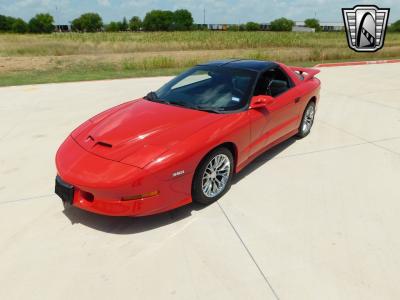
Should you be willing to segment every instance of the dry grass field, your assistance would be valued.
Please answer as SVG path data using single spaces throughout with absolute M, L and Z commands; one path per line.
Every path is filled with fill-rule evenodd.
M 323 62 L 396 58 L 400 58 L 400 34 L 388 34 L 384 49 L 376 53 L 356 53 L 348 48 L 344 32 L 334 33 L 325 33 L 227 32 L 196 31 L 192 32 L 114 33 L 66 33 L 46 35 L 30 35 L 0 34 L 0 86 L 35 83 L 103 79 L 174 74 L 197 63 L 213 59 L 228 58 L 248 58 L 280 61 L 289 64 L 308 66 Z

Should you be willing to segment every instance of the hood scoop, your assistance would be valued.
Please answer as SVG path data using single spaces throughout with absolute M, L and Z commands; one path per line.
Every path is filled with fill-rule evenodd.
M 96 143 L 95 146 L 100 146 L 110 148 L 112 148 L 112 145 L 108 143 L 100 141 Z
M 112 159 L 110 160 L 122 161 L 123 163 L 141 168 L 144 168 L 145 166 L 167 150 L 164 146 L 158 146 L 147 144 L 138 144 L 132 143 L 131 148 L 128 154 L 124 145 L 119 143 L 113 144 L 102 141 L 99 141 L 91 135 L 88 135 L 86 139 L 85 138 L 85 143 L 81 144 L 85 149 L 102 157 Z M 139 151 L 140 155 L 129 156 L 130 153 L 134 153 Z
M 86 143 L 90 145 L 90 148 L 94 148 L 98 146 L 108 148 L 112 148 L 113 146 L 112 144 L 102 141 L 97 141 L 97 143 L 94 137 L 90 135 L 86 138 Z
M 98 120 L 87 122 L 85 128 L 80 131 L 79 135 L 74 137 L 76 140 L 85 150 L 103 158 L 115 161 L 122 162 L 136 166 L 143 167 L 169 149 L 218 119 L 222 118 L 224 114 L 215 114 L 169 105 L 162 104 L 144 100 L 139 100 L 118 110 L 112 112 Z

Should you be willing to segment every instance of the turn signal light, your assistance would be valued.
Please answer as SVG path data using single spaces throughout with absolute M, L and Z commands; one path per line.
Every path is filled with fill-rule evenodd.
M 148 192 L 148 193 L 141 194 L 130 196 L 122 197 L 122 199 L 120 200 L 125 201 L 136 200 L 151 197 L 156 196 L 160 194 L 160 193 L 157 189 L 157 191 Z

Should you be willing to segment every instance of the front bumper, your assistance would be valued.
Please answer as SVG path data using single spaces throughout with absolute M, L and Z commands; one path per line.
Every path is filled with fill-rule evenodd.
M 165 200 L 160 195 L 136 200 L 125 201 L 114 199 L 101 199 L 95 196 L 89 200 L 87 197 L 88 193 L 82 190 L 76 189 L 73 200 L 72 205 L 81 209 L 100 214 L 111 216 L 141 216 L 150 215 L 173 209 L 191 202 L 190 196 L 179 201 L 170 202 L 168 206 L 165 206 Z
M 170 210 L 191 202 L 191 174 L 171 180 L 162 180 L 163 176 L 158 173 L 154 174 L 149 170 L 141 169 L 121 163 L 105 159 L 90 153 L 85 150 L 69 137 L 60 148 L 56 156 L 56 163 L 59 177 L 64 184 L 73 186 L 73 197 L 71 204 L 79 208 L 95 213 L 112 216 L 142 216 L 154 214 Z M 145 193 L 158 190 L 158 195 L 145 198 L 125 201 L 121 198 Z

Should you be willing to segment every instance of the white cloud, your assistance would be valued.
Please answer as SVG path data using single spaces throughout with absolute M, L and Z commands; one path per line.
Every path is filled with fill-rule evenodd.
M 109 0 L 97 0 L 98 4 L 102 6 L 110 6 L 111 4 Z

